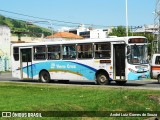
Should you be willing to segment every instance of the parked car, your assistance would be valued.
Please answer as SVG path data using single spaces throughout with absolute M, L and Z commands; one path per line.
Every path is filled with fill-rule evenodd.
M 159 80 L 158 81 L 159 84 L 160 82 L 160 54 L 153 54 L 151 62 L 151 78 Z

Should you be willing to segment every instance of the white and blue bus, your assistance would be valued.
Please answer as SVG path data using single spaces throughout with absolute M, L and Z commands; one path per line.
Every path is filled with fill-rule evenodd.
M 118 84 L 124 84 L 128 80 L 141 80 L 150 77 L 150 69 L 148 59 L 148 49 L 147 47 L 148 43 L 146 38 L 141 36 L 134 36 L 130 37 L 119 37 L 99 39 L 88 39 L 76 40 L 54 41 L 47 42 L 27 43 L 18 43 L 12 44 L 12 76 L 21 79 L 30 79 L 39 80 L 45 83 L 52 81 L 50 80 L 85 81 L 94 81 L 98 84 L 103 85 L 109 84 L 111 81 L 115 81 Z

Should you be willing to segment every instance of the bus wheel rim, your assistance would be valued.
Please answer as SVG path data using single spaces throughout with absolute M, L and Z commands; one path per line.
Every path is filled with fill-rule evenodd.
M 106 78 L 103 74 L 100 78 L 100 82 L 104 83 L 106 80 Z

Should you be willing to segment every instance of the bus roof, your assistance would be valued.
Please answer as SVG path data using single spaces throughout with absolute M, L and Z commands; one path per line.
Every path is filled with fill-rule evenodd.
M 76 40 L 78 39 L 70 40 L 55 41 L 48 41 L 38 42 L 24 43 L 13 43 L 12 46 L 27 46 L 38 45 L 42 45 L 57 44 L 71 44 L 84 43 L 99 42 L 122 42 L 126 43 L 128 39 L 133 38 L 146 38 L 142 36 L 130 36 L 128 37 L 116 37 L 108 38 L 90 39 L 86 39 Z

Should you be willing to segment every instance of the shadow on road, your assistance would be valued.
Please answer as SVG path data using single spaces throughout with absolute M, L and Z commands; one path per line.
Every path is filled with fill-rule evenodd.
M 64 80 L 59 81 L 55 81 L 51 80 L 49 84 L 63 84 L 78 85 L 98 85 L 94 82 L 87 82 L 73 81 L 62 81 Z M 143 83 L 137 82 L 138 83 L 132 82 L 134 83 L 128 82 L 125 84 L 120 86 L 145 86 L 146 84 L 147 83 Z M 24 82 L 29 83 L 41 83 L 36 80 L 10 80 L 9 81 L 15 82 L 19 82 L 26 83 Z M 117 85 L 115 81 L 113 81 L 108 85 L 105 86 L 119 86 L 121 85 Z M 150 83 L 148 84 L 152 84 L 154 83 Z M 157 84 L 156 81 L 155 84 Z M 43 84 L 42 82 L 41 84 Z
M 141 87 L 145 86 L 149 86 L 153 87 L 156 86 L 156 87 L 160 85 L 157 80 L 144 80 L 140 81 L 127 81 L 127 83 L 123 85 L 120 86 L 130 86 L 134 87 L 143 86 Z M 2 73 L 0 76 L 0 81 L 6 81 L 11 82 L 9 81 L 14 82 L 19 82 L 26 83 L 24 82 L 28 83 L 26 82 L 33 83 L 40 83 L 36 80 L 20 80 L 12 77 L 11 73 Z M 51 83 L 48 84 L 64 84 L 68 85 L 66 84 L 75 85 L 98 85 L 94 82 L 90 82 L 84 81 L 86 82 L 82 81 L 84 82 L 80 81 L 63 81 L 65 80 L 59 81 L 55 80 L 54 82 L 52 79 Z M 105 85 L 108 86 L 119 86 L 121 85 L 117 85 L 115 81 L 113 81 L 109 84 L 111 85 Z
M 156 81 L 154 82 L 146 83 L 149 84 L 159 84 L 160 85 L 160 83 L 159 83 Z

